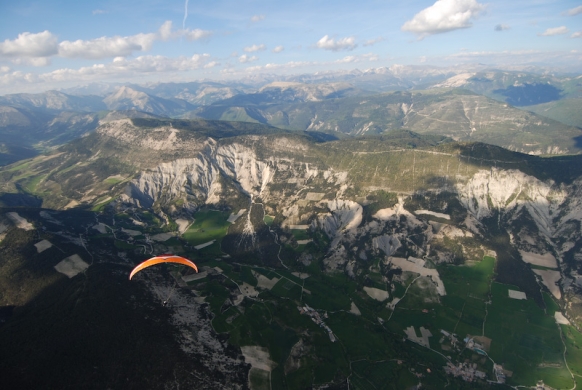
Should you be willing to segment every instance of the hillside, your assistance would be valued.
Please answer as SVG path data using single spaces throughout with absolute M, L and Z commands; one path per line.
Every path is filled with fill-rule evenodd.
M 534 112 L 539 115 L 556 120 L 568 125 L 582 128 L 582 113 L 580 109 L 582 105 L 582 98 L 571 98 L 552 102 L 529 106 L 524 108 L 530 111 Z
M 443 367 L 469 359 L 486 379 L 495 381 L 493 361 L 513 373 L 507 384 L 532 386 L 540 379 L 557 388 L 572 388 L 571 372 L 577 372 L 577 328 L 582 325 L 581 205 L 582 161 L 579 155 L 541 158 L 481 143 L 459 143 L 445 137 L 395 130 L 381 135 L 330 141 L 253 123 L 136 118 L 107 122 L 90 134 L 50 152 L 0 169 L 0 266 L 10 278 L 0 279 L 5 318 L 0 337 L 13 359 L 0 355 L 1 368 L 10 373 L 1 383 L 23 383 L 35 387 L 45 376 L 57 387 L 78 383 L 93 371 L 103 373 L 96 386 L 121 384 L 119 374 L 108 369 L 100 346 L 125 345 L 124 327 L 115 327 L 111 320 L 121 315 L 133 329 L 133 347 L 112 360 L 121 367 L 130 367 L 130 359 L 148 359 L 154 344 L 166 356 L 180 356 L 180 362 L 197 361 L 201 389 L 233 383 L 239 388 L 267 385 L 278 388 L 301 388 L 309 382 L 322 386 L 339 386 L 349 374 L 351 383 L 364 383 L 367 371 L 375 374 L 371 382 L 379 385 L 388 371 L 407 388 L 419 382 L 411 372 L 430 372 L 422 386 L 438 390 L 448 383 L 459 389 L 469 385 Z M 179 253 L 197 262 L 201 276 L 188 275 L 183 269 L 159 266 L 128 283 L 127 274 L 136 263 L 156 253 Z M 75 360 L 74 348 L 47 342 L 67 333 L 72 344 L 83 340 L 83 323 L 93 311 L 104 313 L 89 339 L 103 342 L 84 344 L 95 358 L 87 362 Z M 81 374 L 65 379 L 41 367 L 41 360 L 28 361 L 18 349 L 33 343 L 46 356 L 73 356 L 64 360 L 53 358 L 56 365 L 65 362 Z M 488 359 L 466 346 L 457 350 L 455 342 L 438 336 L 442 329 L 460 336 L 478 335 Z M 30 321 L 55 304 L 47 321 L 60 313 L 67 318 L 60 326 L 32 333 Z M 147 372 L 151 387 L 163 388 L 169 381 L 162 370 L 145 368 L 135 371 L 134 379 Z M 98 286 L 110 286 L 120 302 L 99 310 L 107 296 Z M 182 383 L 190 383 L 185 366 L 175 365 L 173 376 Z M 24 377 L 19 372 L 45 372 Z M 483 380 L 470 385 L 487 386 Z M 514 301 L 512 294 L 527 298 Z
M 326 100 L 322 101 L 284 104 L 280 102 L 267 104 L 255 100 L 255 95 L 238 96 L 235 101 L 229 100 L 198 109 L 194 115 L 209 119 L 235 120 L 265 123 L 282 128 L 297 130 L 316 131 L 339 135 L 357 136 L 382 133 L 396 129 L 406 129 L 417 133 L 448 136 L 458 141 L 474 141 L 483 142 L 530 154 L 559 154 L 578 153 L 580 149 L 578 138 L 582 135 L 579 129 L 559 123 L 467 91 L 446 89 L 417 92 L 397 92 L 379 95 Z

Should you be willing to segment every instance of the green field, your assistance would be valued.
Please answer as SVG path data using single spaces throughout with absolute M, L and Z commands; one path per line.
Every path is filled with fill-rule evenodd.
M 402 334 L 405 328 L 412 325 L 417 329 L 422 326 L 430 330 L 434 337 L 441 329 L 456 333 L 461 339 L 468 335 L 479 336 L 484 335 L 492 340 L 488 355 L 497 363 L 503 364 L 504 368 L 512 372 L 512 376 L 507 378 L 508 384 L 533 386 L 539 380 L 555 388 L 572 388 L 573 382 L 563 360 L 563 346 L 558 328 L 553 317 L 555 311 L 559 309 L 550 296 L 544 293 L 546 311 L 538 306 L 532 299 L 520 300 L 509 298 L 508 289 L 520 290 L 516 287 L 492 282 L 495 259 L 486 256 L 481 262 L 472 265 L 439 267 L 439 273 L 447 291 L 447 295 L 440 298 L 440 303 L 426 303 L 422 306 L 422 300 L 427 298 L 427 292 L 413 285 L 395 310 L 391 319 L 385 326 L 393 332 Z M 582 361 L 582 354 L 576 346 L 582 343 L 581 334 L 570 331 L 566 339 L 570 345 L 568 359 L 571 367 L 577 367 Z M 428 338 L 432 349 L 442 352 L 437 337 Z M 471 358 L 470 352 L 465 358 Z
M 398 360 L 374 362 L 366 359 L 352 363 L 353 374 L 350 378 L 350 384 L 358 389 L 408 389 L 418 384 L 418 379 L 404 366 L 398 363 Z
M 569 388 L 573 387 L 573 382 L 563 360 L 563 352 L 564 348 L 560 337 L 560 333 L 552 314 L 546 313 L 530 299 L 524 300 L 509 299 L 508 289 L 517 290 L 517 287 L 492 283 L 492 303 L 489 307 L 487 321 L 485 327 L 485 335 L 492 339 L 491 348 L 489 354 L 494 361 L 504 362 L 504 368 L 513 371 L 513 376 L 508 379 L 508 383 L 534 386 L 537 380 L 542 379 L 547 384 L 555 388 Z M 551 301 L 550 296 L 545 296 L 545 301 Z
M 471 265 L 454 266 L 450 265 L 439 267 L 439 274 L 444 283 L 447 295 L 439 297 L 441 303 L 435 302 L 436 294 L 412 285 L 403 300 L 398 303 L 390 321 L 387 325 L 392 331 L 400 333 L 409 326 L 424 327 L 430 330 L 433 335 L 438 334 L 441 329 L 455 333 L 464 338 L 467 334 L 482 335 L 482 325 L 485 314 L 485 302 L 487 298 L 489 286 L 493 273 L 495 258 L 485 257 L 482 261 Z M 431 346 L 434 340 L 430 338 Z
M 218 255 L 222 254 L 220 247 L 220 243 L 222 239 L 227 233 L 228 229 L 231 224 L 227 221 L 230 214 L 229 212 L 225 212 L 213 210 L 205 210 L 197 212 L 194 216 L 195 221 L 182 236 L 189 244 L 195 246 L 214 240 L 217 242 L 201 250 L 206 254 L 211 254 Z
M 534 385 L 540 379 L 556 389 L 572 388 L 573 382 L 563 360 L 563 345 L 553 315 L 559 308 L 549 295 L 545 295 L 546 313 L 531 300 L 516 300 L 508 297 L 508 290 L 518 288 L 493 282 L 495 258 L 485 257 L 482 261 L 460 266 L 440 266 L 439 271 L 447 292 L 446 296 L 439 296 L 419 278 L 413 283 L 393 314 L 386 306 L 386 302 L 378 302 L 367 295 L 355 281 L 342 274 L 323 274 L 313 265 L 308 279 L 300 279 L 289 271 L 214 262 L 224 271 L 224 277 L 200 281 L 197 290 L 205 297 L 215 315 L 213 325 L 217 333 L 229 333 L 229 342 L 238 346 L 255 345 L 269 348 L 271 359 L 277 363 L 270 376 L 270 388 L 302 388 L 332 382 L 338 378 L 349 378 L 350 388 L 363 389 L 391 389 L 408 388 L 418 383 L 418 379 L 409 368 L 414 366 L 424 374 L 421 381 L 426 388 L 438 389 L 447 381 L 454 381 L 441 370 L 447 362 L 443 355 L 451 356 L 452 362 L 469 360 L 492 378 L 492 360 L 467 349 L 457 351 L 446 349 L 450 343 L 441 344 L 441 329 L 456 333 L 461 341 L 467 334 L 491 338 L 489 357 L 513 373 L 506 379 L 509 385 Z M 271 290 L 260 289 L 259 299 L 245 299 L 237 308 L 229 303 L 233 293 L 238 294 L 237 284 L 247 283 L 256 287 L 257 280 L 253 272 L 271 279 L 275 277 L 280 279 Z M 562 326 L 570 366 L 576 374 L 582 372 L 582 336 L 573 327 Z M 405 327 L 426 327 L 434 336 L 429 338 L 430 349 L 403 340 Z M 300 314 L 297 307 L 306 304 L 329 315 L 324 321 L 338 340 L 333 344 L 326 331 L 314 323 L 309 316 Z M 299 360 L 301 365 L 286 373 L 285 368 L 292 348 L 301 339 L 306 352 Z M 260 387 L 265 385 L 264 372 L 250 379 Z M 349 312 L 352 302 L 359 308 L 361 316 Z M 407 278 L 404 283 L 408 285 L 414 278 Z M 302 292 L 302 286 L 311 293 Z
M 579 376 L 578 380 L 582 379 L 582 334 L 576 330 L 573 326 L 565 325 L 560 325 L 564 338 L 567 348 L 567 353 L 566 353 L 568 364 L 570 369 L 575 375 Z
M 292 229 L 291 232 L 296 240 L 298 241 L 301 240 L 305 240 L 310 238 L 308 231 L 309 230 L 296 229 Z

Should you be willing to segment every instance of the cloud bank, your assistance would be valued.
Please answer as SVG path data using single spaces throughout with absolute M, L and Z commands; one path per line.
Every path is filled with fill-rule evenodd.
M 0 59 L 4 58 L 18 64 L 27 64 L 37 66 L 42 66 L 50 64 L 50 57 L 57 56 L 65 58 L 92 59 L 99 59 L 131 56 L 137 52 L 150 51 L 155 41 L 165 41 L 182 37 L 190 41 L 200 40 L 211 36 L 212 32 L 199 29 L 184 29 L 172 31 L 172 21 L 166 21 L 156 33 L 141 33 L 130 36 L 124 36 L 102 37 L 89 40 L 63 41 L 59 43 L 57 37 L 48 30 L 38 33 L 23 32 L 14 40 L 7 39 L 0 43 Z

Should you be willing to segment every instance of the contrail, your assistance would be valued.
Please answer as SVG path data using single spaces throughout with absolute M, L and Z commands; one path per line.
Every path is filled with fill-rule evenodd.
M 185 29 L 185 26 L 186 20 L 188 16 L 188 4 L 189 0 L 185 0 L 185 13 L 183 21 L 183 29 Z

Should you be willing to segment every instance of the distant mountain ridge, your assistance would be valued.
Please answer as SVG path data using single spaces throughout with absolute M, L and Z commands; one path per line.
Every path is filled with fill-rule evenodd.
M 261 94 L 240 95 L 231 99 L 197 109 L 190 115 L 215 120 L 238 120 L 265 123 L 281 128 L 304 131 L 316 131 L 343 136 L 360 136 L 366 134 L 379 134 L 397 129 L 406 129 L 423 134 L 439 134 L 461 141 L 478 141 L 501 146 L 524 153 L 547 154 L 580 153 L 581 149 L 579 142 L 582 133 L 579 129 L 559 123 L 470 92 L 456 89 L 434 89 L 426 91 L 400 92 L 359 96 L 292 103 L 287 102 L 285 98 L 266 101 Z M 288 90 L 302 87 L 287 87 Z
M 580 148 L 579 130 L 582 126 L 577 103 L 582 96 L 582 78 L 578 76 L 565 76 L 517 71 L 491 70 L 482 65 L 448 68 L 394 65 L 388 68 L 374 68 L 363 71 L 333 71 L 282 77 L 258 76 L 236 81 L 219 83 L 209 81 L 139 85 L 99 84 L 37 94 L 16 94 L 0 96 L 0 141 L 12 151 L 14 147 L 33 150 L 58 144 L 94 130 L 100 121 L 128 117 L 145 117 L 202 118 L 261 123 L 292 130 L 325 133 L 332 137 L 351 137 L 403 129 L 429 134 L 442 134 L 459 140 L 488 142 L 523 152 L 541 154 L 577 153 Z M 550 119 L 514 109 L 506 104 L 533 111 Z M 16 161 L 17 154 L 3 154 L 2 161 Z M 464 91 L 450 89 L 472 90 L 473 96 Z M 90 91 L 96 95 L 84 95 Z

